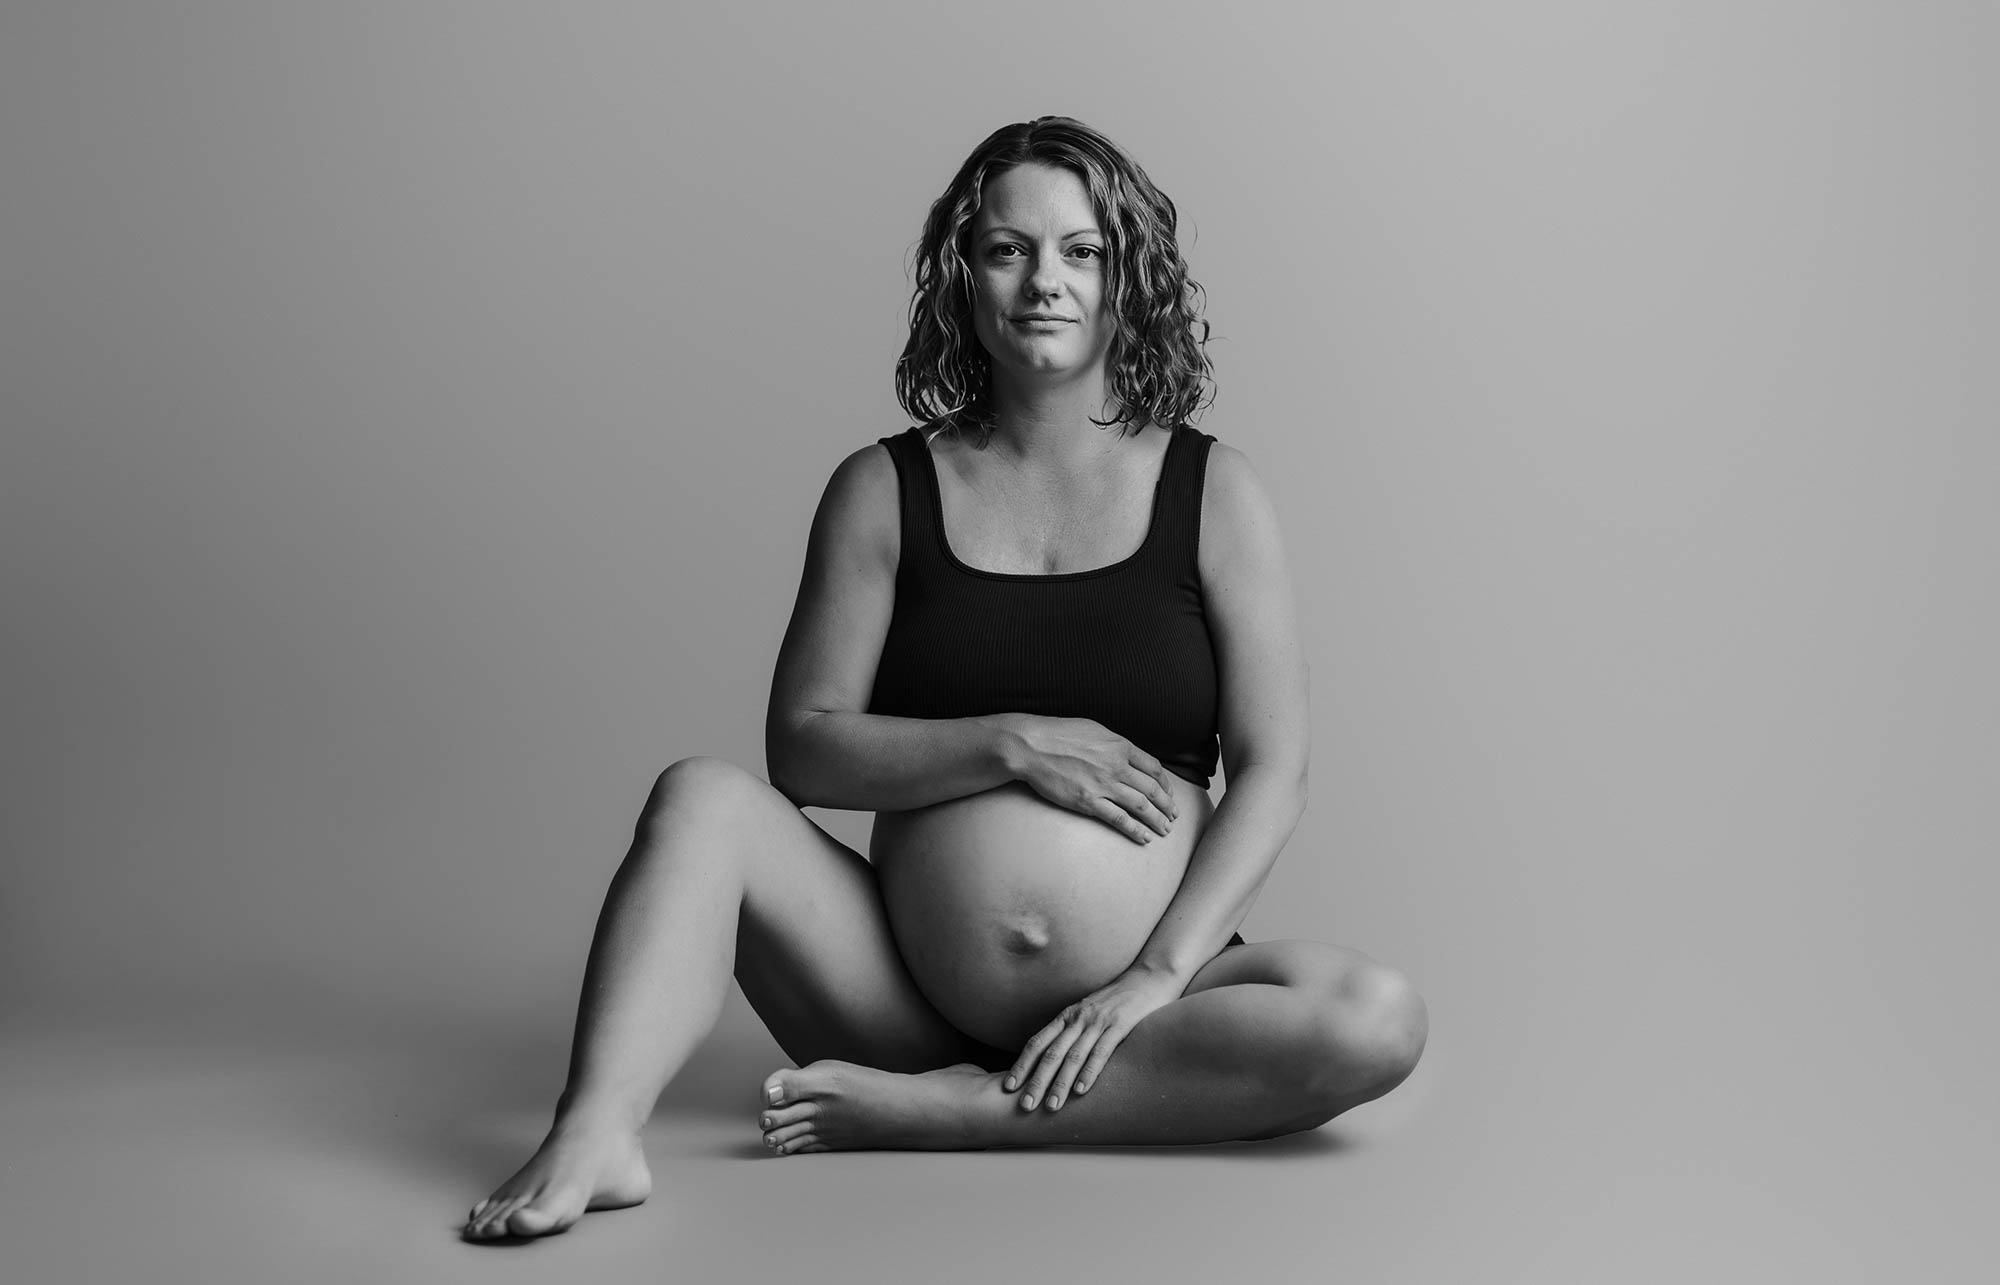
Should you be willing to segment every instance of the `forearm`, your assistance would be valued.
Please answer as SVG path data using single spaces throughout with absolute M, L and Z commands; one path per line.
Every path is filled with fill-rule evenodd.
M 1278 768 L 1264 768 L 1253 764 L 1229 779 L 1226 790 L 1197 843 L 1180 886 L 1133 965 L 1172 977 L 1185 984 L 1204 963 L 1220 952 L 1248 912 L 1304 810 L 1307 794 L 1303 775 Z
M 787 733 L 782 745 L 771 744 L 768 755 L 773 784 L 797 805 L 864 811 L 902 811 L 976 793 L 1016 779 L 1022 744 L 1004 714 L 960 719 L 919 719 L 845 711 L 826 711 L 812 715 Z

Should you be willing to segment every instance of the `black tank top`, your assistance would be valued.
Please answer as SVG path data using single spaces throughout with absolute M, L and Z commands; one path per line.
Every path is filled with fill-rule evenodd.
M 959 718 L 1006 712 L 1093 719 L 1156 756 L 1169 769 L 1207 789 L 1218 760 L 1218 680 L 1197 565 L 1200 508 L 1208 449 L 1216 438 L 1184 425 L 1173 430 L 1156 487 L 1149 530 L 1139 550 L 1119 562 L 1088 570 L 1040 575 L 990 572 L 961 563 L 946 543 L 935 463 L 919 426 L 882 439 L 899 470 L 901 547 L 892 617 L 866 712 L 915 718 Z

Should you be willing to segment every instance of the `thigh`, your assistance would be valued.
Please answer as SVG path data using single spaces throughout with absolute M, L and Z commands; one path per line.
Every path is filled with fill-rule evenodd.
M 675 765 L 687 788 L 728 821 L 741 856 L 743 885 L 736 936 L 735 975 L 744 994 L 786 1054 L 800 1064 L 833 1057 L 890 1070 L 920 1071 L 972 1059 L 983 1047 L 948 1023 L 921 994 L 894 944 L 873 868 L 864 856 L 833 838 L 763 778 L 721 758 L 700 758 Z
M 1307 939 L 1279 939 L 1230 945 L 1197 970 L 1183 994 L 1191 994 L 1221 986 L 1250 983 L 1275 984 L 1314 993 L 1337 994 L 1356 973 L 1381 967 L 1371 957 L 1355 949 Z

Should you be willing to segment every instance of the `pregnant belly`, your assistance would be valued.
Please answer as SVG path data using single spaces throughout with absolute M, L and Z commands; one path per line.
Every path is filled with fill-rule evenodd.
M 1133 962 L 1180 886 L 1190 855 L 1214 808 L 1204 789 L 1173 776 L 1178 814 L 1168 833 L 1141 845 L 1099 820 L 1051 804 L 1020 782 L 920 809 L 877 814 L 870 846 L 895 940 L 921 991 L 948 1021 L 986 1044 L 1014 1051 L 1064 1006 L 1110 981 Z

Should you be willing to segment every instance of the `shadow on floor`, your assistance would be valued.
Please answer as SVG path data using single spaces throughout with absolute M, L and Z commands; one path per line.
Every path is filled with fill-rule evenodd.
M 159 1033 L 120 1037 L 130 1047 L 112 1062 L 151 1064 L 155 1083 L 164 1078 L 186 1084 L 191 1092 L 256 1110 L 266 1129 L 320 1153 L 378 1157 L 463 1196 L 467 1207 L 524 1163 L 544 1134 L 566 1073 L 569 1032 L 566 1025 L 528 1016 L 439 1014 L 393 1017 L 373 1013 L 285 1023 L 234 1021 L 174 1031 L 163 1063 Z M 725 1020 L 669 1085 L 655 1110 L 652 1135 L 672 1134 L 683 1155 L 710 1159 L 769 1160 L 756 1135 L 757 1091 L 769 1071 L 791 1063 L 763 1031 Z M 987 1153 L 1001 1155 L 1080 1149 L 1102 1157 L 1142 1157 L 1152 1163 L 1278 1163 L 1322 1158 L 1356 1146 L 1334 1126 L 1264 1141 L 1173 1147 L 1045 1148 Z M 702 1126 L 679 1131 L 676 1122 Z

